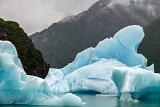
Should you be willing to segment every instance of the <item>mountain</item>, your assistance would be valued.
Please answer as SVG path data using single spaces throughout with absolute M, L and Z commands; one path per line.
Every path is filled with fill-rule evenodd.
M 148 60 L 148 65 L 151 65 L 153 62 L 155 66 L 155 71 L 160 73 L 160 18 L 158 19 L 157 19 L 150 24 L 144 28 L 145 36 L 145 37 L 141 44 L 140 43 L 139 52 L 142 53 Z
M 20 28 L 18 23 L 11 21 L 4 21 L 4 20 L 0 18 L 0 40 L 7 40 L 12 42 L 16 48 L 18 52 L 18 56 L 20 59 L 22 63 L 24 69 L 27 74 L 32 75 L 38 76 L 43 78 L 47 75 L 49 67 L 47 63 L 44 60 L 42 55 L 40 51 L 36 49 L 32 41 L 23 30 L 24 29 Z
M 100 41 L 108 37 L 112 37 L 117 31 L 126 26 L 136 24 L 140 25 L 144 27 L 155 19 L 160 16 L 160 2 L 157 0 L 124 0 L 123 2 L 120 0 L 101 0 L 97 2 L 86 11 L 83 12 L 75 16 L 72 16 L 65 18 L 57 23 L 53 23 L 50 27 L 40 32 L 38 32 L 30 36 L 34 43 L 37 49 L 39 49 L 42 53 L 45 59 L 51 66 L 52 67 L 60 68 L 64 66 L 73 61 L 77 53 L 89 47 L 95 47 L 99 41 Z

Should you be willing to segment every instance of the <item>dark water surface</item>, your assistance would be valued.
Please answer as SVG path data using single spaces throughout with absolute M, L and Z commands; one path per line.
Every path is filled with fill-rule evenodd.
M 84 106 L 81 107 L 160 107 L 160 100 L 158 101 L 159 100 L 154 101 L 156 100 L 148 101 L 150 100 L 141 101 L 138 103 L 126 102 L 128 103 L 119 102 L 118 98 L 114 96 L 103 95 L 97 94 L 99 95 L 93 94 L 76 94 L 81 97 L 83 102 L 87 103 L 82 105 Z M 37 106 L 21 105 L 0 105 L 0 107 L 60 107 L 58 106 Z

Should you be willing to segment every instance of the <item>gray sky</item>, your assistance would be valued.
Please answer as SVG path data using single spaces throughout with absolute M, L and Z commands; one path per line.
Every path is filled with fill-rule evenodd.
M 0 18 L 2 18 L 5 20 L 10 20 L 18 22 L 28 35 L 42 30 L 46 28 L 52 24 L 52 23 L 57 22 L 65 17 L 72 15 L 75 15 L 85 10 L 86 10 L 93 4 L 100 0 L 0 0 Z

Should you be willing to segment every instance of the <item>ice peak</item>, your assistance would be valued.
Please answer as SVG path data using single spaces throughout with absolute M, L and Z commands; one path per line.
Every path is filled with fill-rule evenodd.
M 124 28 L 115 34 L 114 38 L 115 38 L 125 47 L 130 50 L 132 49 L 136 49 L 135 50 L 137 53 L 137 49 L 142 40 L 143 40 L 144 36 L 143 28 L 137 25 L 131 25 L 133 26 L 129 26 Z

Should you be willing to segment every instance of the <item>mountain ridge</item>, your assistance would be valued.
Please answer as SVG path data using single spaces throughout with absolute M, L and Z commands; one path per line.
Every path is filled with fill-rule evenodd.
M 155 72 L 156 72 L 160 73 L 160 41 L 159 43 L 160 39 L 160 18 L 155 20 L 154 21 L 144 28 L 145 36 L 142 42 L 139 47 L 139 52 L 143 54 L 148 60 L 148 65 L 154 64 L 155 66 Z
M 86 11 L 83 12 L 75 16 L 72 16 L 68 18 L 62 20 L 57 23 L 53 23 L 51 26 L 44 30 L 38 33 L 34 34 L 30 36 L 34 43 L 37 49 L 41 50 L 42 54 L 43 54 L 45 59 L 51 66 L 51 67 L 60 68 L 64 66 L 73 61 L 73 60 L 77 54 L 78 53 L 85 49 L 89 47 L 95 47 L 99 41 L 100 41 L 108 37 L 112 37 L 118 30 L 129 25 L 140 25 L 144 27 L 151 22 L 156 18 L 160 16 L 159 12 L 160 8 L 158 4 L 160 4 L 157 0 L 154 1 L 150 0 L 142 0 L 142 2 L 137 2 L 137 0 L 129 0 L 126 2 L 122 4 L 118 4 L 118 0 L 114 0 L 117 2 L 111 2 L 111 0 L 101 0 L 97 2 Z M 149 10 L 154 10 L 157 8 L 159 8 L 156 12 L 158 14 L 149 14 L 148 10 L 149 6 L 155 8 Z M 143 8 L 139 6 L 143 3 Z M 146 7 L 147 5 L 148 3 L 148 7 Z

